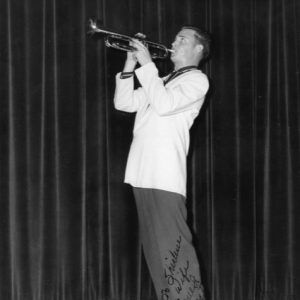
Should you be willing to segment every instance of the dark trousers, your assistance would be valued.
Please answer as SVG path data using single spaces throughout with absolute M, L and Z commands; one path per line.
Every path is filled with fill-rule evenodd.
M 159 300 L 203 300 L 204 296 L 203 287 L 201 283 L 199 265 L 195 250 L 192 244 L 192 236 L 186 222 L 187 214 L 185 199 L 182 195 L 175 193 L 155 189 L 133 188 L 138 213 L 140 233 L 140 237 L 145 257 L 156 292 Z

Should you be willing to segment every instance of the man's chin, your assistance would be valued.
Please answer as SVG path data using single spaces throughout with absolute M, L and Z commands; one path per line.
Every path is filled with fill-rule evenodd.
M 175 52 L 174 54 L 173 52 L 170 57 L 170 60 L 174 63 L 177 61 L 176 56 Z

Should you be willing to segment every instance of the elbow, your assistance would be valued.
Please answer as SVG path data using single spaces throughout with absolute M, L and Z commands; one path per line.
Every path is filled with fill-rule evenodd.
M 119 103 L 115 103 L 114 106 L 115 109 L 121 111 L 126 111 L 124 112 L 129 111 L 128 107 L 124 106 L 126 105 L 122 105 Z
M 114 108 L 117 110 L 121 110 L 121 105 L 119 100 L 117 99 L 119 98 L 114 97 L 113 104 L 114 102 Z
M 127 103 L 123 103 L 122 101 L 117 101 L 117 99 L 115 99 L 114 102 L 114 108 L 117 110 L 127 112 L 135 112 L 135 111 L 132 106 Z
M 115 97 L 113 103 L 114 103 L 114 107 L 117 111 L 118 110 L 122 111 L 127 108 L 125 107 L 124 103 L 122 103 L 121 99 Z
M 114 101 L 114 108 L 117 110 L 123 110 L 124 109 L 124 105 L 123 105 L 119 102 L 115 100 Z

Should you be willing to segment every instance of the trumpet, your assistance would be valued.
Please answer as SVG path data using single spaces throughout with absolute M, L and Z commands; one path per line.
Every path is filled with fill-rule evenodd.
M 141 41 L 148 49 L 153 59 L 166 59 L 170 53 L 175 52 L 171 49 L 169 49 L 165 46 L 161 44 L 152 42 L 146 40 L 144 34 L 138 34 L 133 37 L 117 33 L 107 30 L 103 28 L 100 28 L 94 20 L 90 19 L 88 23 L 88 34 L 91 35 L 97 34 L 100 38 L 104 38 L 106 46 L 112 48 L 123 51 L 131 52 L 137 50 L 129 44 L 133 39 L 137 39 Z

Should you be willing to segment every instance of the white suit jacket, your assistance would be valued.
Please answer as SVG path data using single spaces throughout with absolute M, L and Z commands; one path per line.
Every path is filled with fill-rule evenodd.
M 181 194 L 186 198 L 186 160 L 190 142 L 189 131 L 200 110 L 209 87 L 207 76 L 199 70 L 195 69 L 178 76 L 165 85 L 159 76 L 156 66 L 151 62 L 135 70 L 136 75 L 142 87 L 134 90 L 134 82 L 132 77 L 127 79 L 120 79 L 120 72 L 116 76 L 116 87 L 114 99 L 114 104 L 116 109 L 128 112 L 136 112 L 133 134 L 133 138 L 128 157 L 125 175 L 125 182 L 135 187 L 160 189 Z

